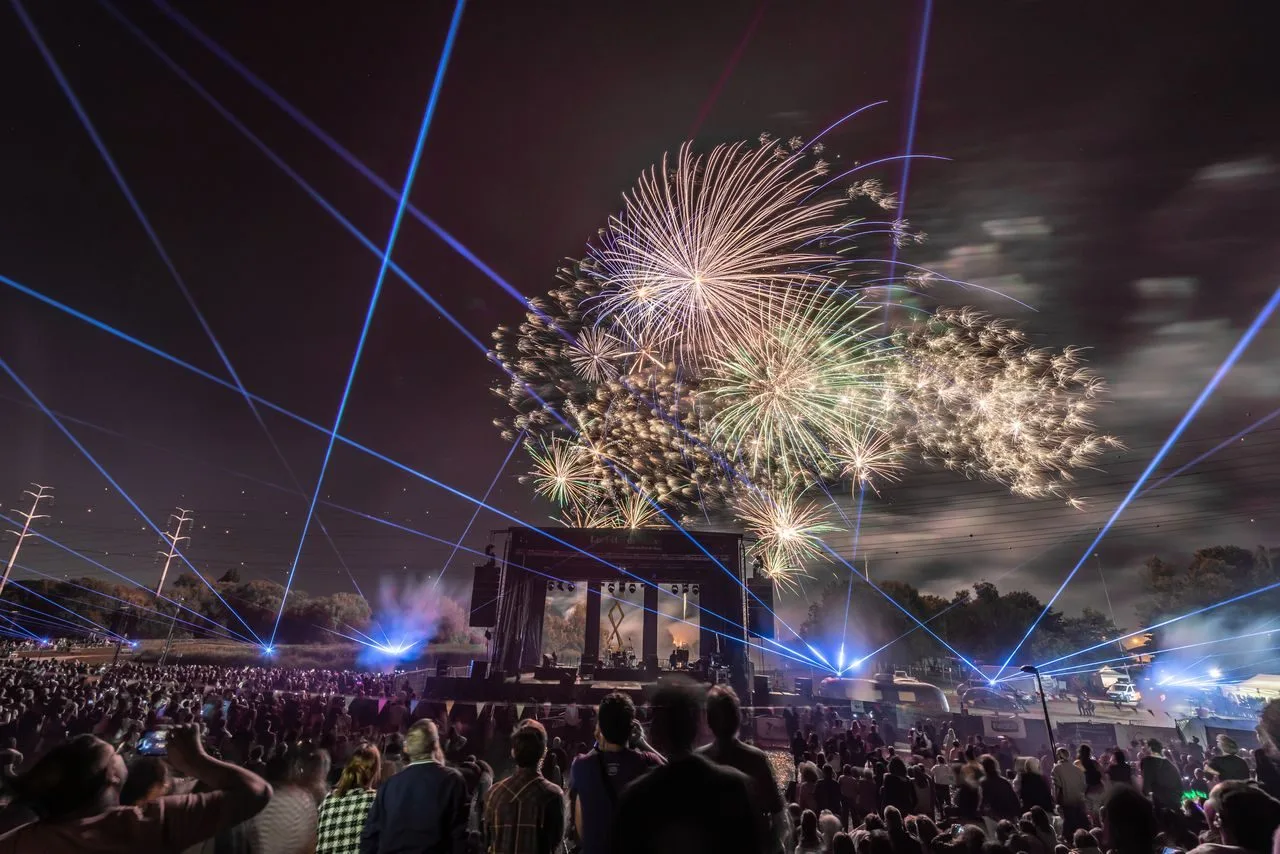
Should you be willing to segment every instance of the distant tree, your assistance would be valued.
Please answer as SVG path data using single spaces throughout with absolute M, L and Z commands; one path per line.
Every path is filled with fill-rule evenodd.
M 224 583 L 234 584 L 239 583 L 241 579 L 237 567 L 232 567 L 225 572 L 218 580 L 219 583 Z

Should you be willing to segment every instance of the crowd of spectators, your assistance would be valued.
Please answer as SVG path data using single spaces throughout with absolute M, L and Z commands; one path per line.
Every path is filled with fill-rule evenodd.
M 1207 749 L 1194 740 L 1172 747 L 1153 741 L 1095 751 L 1087 744 L 1024 752 L 1006 738 L 992 744 L 922 721 L 902 738 L 891 727 L 855 721 L 844 727 L 829 709 L 787 713 L 791 762 L 742 741 L 744 714 L 731 688 L 661 685 L 648 705 L 647 733 L 629 696 L 611 693 L 595 708 L 568 708 L 552 731 L 585 733 L 571 743 L 549 735 L 536 705 L 517 710 L 496 703 L 463 731 L 442 701 L 418 698 L 393 676 L 340 671 L 138 665 L 93 666 L 44 658 L 14 658 L 0 665 L 0 854 L 87 852 L 192 852 L 196 854 L 382 854 L 392 852 L 535 854 L 727 851 L 779 854 L 1268 854 L 1280 822 L 1280 782 L 1272 752 L 1280 731 L 1280 700 L 1263 709 L 1261 730 L 1268 746 L 1249 754 L 1225 736 Z

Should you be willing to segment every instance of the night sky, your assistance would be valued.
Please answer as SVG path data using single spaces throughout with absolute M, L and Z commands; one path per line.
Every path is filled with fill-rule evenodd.
M 1276 285 L 1280 261 L 1280 114 L 1265 3 L 1145 3 L 937 2 L 931 25 L 913 150 L 954 158 L 913 165 L 905 215 L 931 238 L 901 258 L 1007 291 L 1040 311 L 952 290 L 945 297 L 1017 319 L 1043 346 L 1083 345 L 1113 390 L 1096 421 L 1130 446 L 1079 480 L 1089 511 L 1011 498 L 1002 486 L 920 471 L 868 504 L 861 545 L 874 577 L 907 579 L 940 594 L 1023 567 L 1002 583 L 1050 595 Z M 825 140 L 842 161 L 875 159 L 904 151 L 923 5 L 915 2 L 522 4 L 474 1 L 466 10 L 411 200 L 527 296 L 547 291 L 562 258 L 579 256 L 639 172 L 692 133 L 700 147 L 759 135 L 811 135 L 860 105 L 887 99 Z M 314 421 L 331 424 L 378 268 L 377 259 L 98 3 L 47 0 L 26 6 L 248 389 Z M 285 580 L 308 505 L 241 397 L 5 287 L 0 290 L 0 354 L 51 408 L 81 421 L 68 426 L 158 525 L 179 505 L 197 516 L 188 554 L 202 571 Z M 0 79 L 6 80 L 0 150 L 0 273 L 218 375 L 227 372 L 16 14 L 0 9 Z M 401 186 L 454 6 L 441 3 L 180 3 L 177 9 L 394 186 Z M 488 390 L 501 374 L 404 282 L 388 278 L 342 427 L 345 435 L 475 496 L 485 492 L 509 448 L 491 423 L 505 405 Z M 1097 566 L 1106 571 L 1118 623 L 1131 623 L 1141 561 L 1155 551 L 1179 561 L 1200 545 L 1277 545 L 1280 418 L 1131 507 L 1062 600 L 1067 609 L 1103 604 Z M 10 514 L 29 480 L 56 486 L 58 501 L 42 531 L 147 585 L 157 577 L 156 536 L 10 380 L 0 380 L 0 505 Z M 395 205 L 149 2 L 122 2 L 118 8 L 379 246 L 385 243 Z M 295 584 L 317 595 L 352 588 L 342 560 L 364 587 L 394 573 L 439 573 L 449 548 L 322 506 L 342 562 L 313 526 Z M 453 541 L 464 531 L 473 505 L 339 444 L 321 498 Z M 500 323 L 518 323 L 521 306 L 419 223 L 407 219 L 394 258 L 481 341 Z M 1270 325 L 1171 454 L 1168 471 L 1280 405 L 1280 332 Z M 307 492 L 315 485 L 326 437 L 270 412 L 266 423 Z M 498 480 L 490 501 L 520 518 L 544 524 L 552 510 L 517 482 L 519 455 Z M 29 544 L 21 562 L 46 572 L 104 575 L 50 546 Z M 482 511 L 465 544 L 478 550 L 505 521 Z M 472 557 L 459 553 L 444 587 L 465 594 Z M 901 177 L 896 163 L 876 173 L 893 190 Z M 829 541 L 847 553 L 848 534 Z

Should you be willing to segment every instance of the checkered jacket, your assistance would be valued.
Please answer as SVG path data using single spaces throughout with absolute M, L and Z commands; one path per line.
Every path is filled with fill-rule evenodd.
M 320 804 L 317 832 L 316 854 L 359 854 L 360 836 L 377 792 L 365 789 L 352 789 L 342 797 L 330 792 Z
M 539 772 L 528 769 L 519 769 L 511 776 L 493 785 L 487 794 L 484 812 L 485 824 L 485 849 L 488 854 L 550 854 L 560 847 L 565 832 L 565 808 L 562 789 L 544 778 Z

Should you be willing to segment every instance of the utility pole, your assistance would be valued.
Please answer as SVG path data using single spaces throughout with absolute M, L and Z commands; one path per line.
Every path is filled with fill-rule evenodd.
M 189 511 L 179 507 L 178 514 L 171 514 L 169 518 L 174 524 L 174 529 L 172 533 L 167 532 L 162 535 L 169 547 L 167 551 L 160 553 L 166 558 L 155 593 L 157 600 L 161 597 L 163 589 L 172 560 L 179 555 L 178 543 L 191 540 L 189 536 L 182 536 L 183 526 L 194 521 Z
M 22 543 L 31 534 L 30 527 L 35 520 L 48 518 L 48 514 L 38 514 L 37 511 L 42 501 L 48 500 L 52 503 L 53 497 L 53 487 L 32 483 L 33 489 L 24 490 L 23 495 L 31 497 L 31 506 L 28 512 L 17 511 L 17 515 L 23 518 L 24 522 L 21 532 L 17 532 L 17 538 L 2 577 L 0 577 L 0 595 L 2 595 L 18 557 Z

